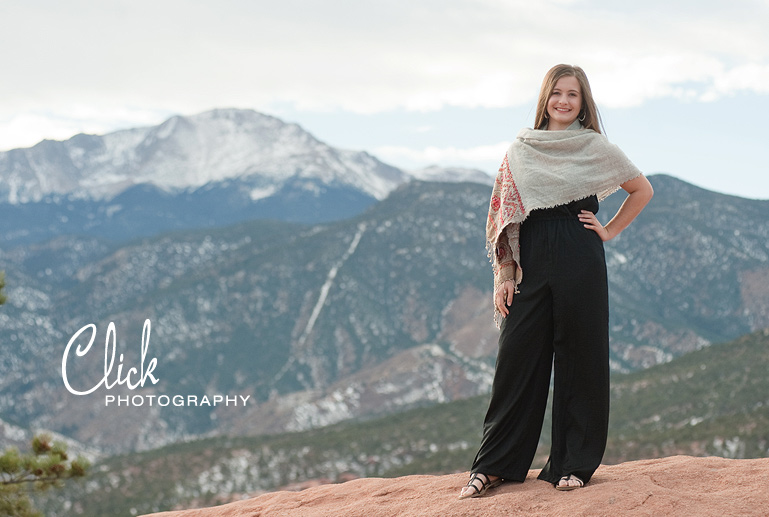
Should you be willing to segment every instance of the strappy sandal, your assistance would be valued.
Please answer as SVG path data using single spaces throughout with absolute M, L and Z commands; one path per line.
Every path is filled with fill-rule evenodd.
M 478 497 L 482 496 L 490 489 L 497 487 L 502 484 L 504 480 L 501 477 L 491 481 L 488 475 L 479 473 L 473 473 L 466 486 L 472 488 L 474 491 L 464 495 L 460 494 L 459 499 Z M 478 480 L 481 484 L 480 490 L 474 482 Z M 485 482 L 479 475 L 479 474 L 485 478 Z
M 570 475 L 564 476 L 560 479 L 558 483 L 565 480 L 567 484 L 562 486 L 558 484 L 555 485 L 556 490 L 563 491 L 568 491 L 573 490 L 584 487 L 584 482 L 578 477 L 572 474 L 568 474 Z M 573 480 L 579 484 L 575 485 L 569 485 L 568 483 Z

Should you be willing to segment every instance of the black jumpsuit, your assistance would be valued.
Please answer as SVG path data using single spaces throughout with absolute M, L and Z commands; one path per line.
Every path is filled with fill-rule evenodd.
M 552 440 L 550 456 L 538 478 L 555 484 L 566 474 L 574 474 L 587 483 L 601 461 L 606 445 L 609 409 L 608 291 L 603 242 L 593 230 L 586 229 L 577 217 L 581 209 L 598 212 L 597 197 L 591 197 L 554 208 L 533 211 L 520 227 L 520 259 L 523 277 L 500 331 L 498 355 L 489 408 L 485 417 L 483 438 L 471 471 L 515 481 L 524 481 L 533 460 L 541 431 L 550 383 L 551 365 L 554 365 Z

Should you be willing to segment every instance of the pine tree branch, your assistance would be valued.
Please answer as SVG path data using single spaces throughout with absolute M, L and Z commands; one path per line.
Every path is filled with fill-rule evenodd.
M 43 482 L 59 481 L 69 479 L 65 477 L 55 476 L 51 476 L 49 477 L 42 477 L 32 478 L 26 477 L 0 481 L 0 485 L 4 486 L 16 484 Z

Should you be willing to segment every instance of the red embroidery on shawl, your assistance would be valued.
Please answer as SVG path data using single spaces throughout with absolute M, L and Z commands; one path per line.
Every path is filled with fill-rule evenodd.
M 495 227 L 500 228 L 504 220 L 510 221 L 516 214 L 524 214 L 524 208 L 519 191 L 513 179 L 507 156 L 506 154 L 499 170 L 500 174 L 497 178 L 497 182 L 501 184 L 502 189 L 501 196 L 502 209 L 495 218 Z

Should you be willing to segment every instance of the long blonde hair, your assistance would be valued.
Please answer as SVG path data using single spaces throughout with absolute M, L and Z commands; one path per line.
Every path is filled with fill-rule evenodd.
M 582 106 L 578 117 L 581 123 L 585 128 L 592 129 L 598 133 L 602 133 L 603 124 L 592 94 L 586 74 L 580 67 L 571 65 L 559 64 L 550 69 L 543 80 L 537 104 L 534 129 L 544 129 L 547 125 L 547 103 L 553 91 L 558 80 L 563 77 L 575 77 L 580 85 L 582 100 Z

